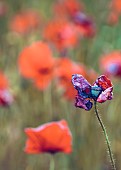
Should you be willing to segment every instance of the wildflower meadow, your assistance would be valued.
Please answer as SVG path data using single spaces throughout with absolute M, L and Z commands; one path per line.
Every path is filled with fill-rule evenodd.
M 121 170 L 121 75 L 121 0 L 102 0 L 98 1 L 80 0 L 25 0 L 0 0 L 0 170 Z

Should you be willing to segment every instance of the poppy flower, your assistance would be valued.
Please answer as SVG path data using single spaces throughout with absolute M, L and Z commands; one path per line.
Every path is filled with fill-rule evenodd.
M 74 14 L 71 19 L 72 19 L 72 22 L 77 26 L 80 36 L 89 37 L 91 37 L 95 35 L 95 30 L 96 32 L 95 27 L 95 25 L 93 21 L 91 20 L 93 19 L 91 19 L 82 12 L 80 11 L 78 11 L 75 13 Z
M 64 0 L 59 0 L 55 2 L 54 3 L 52 7 L 52 8 L 54 12 L 54 16 L 61 17 L 67 17 L 67 11 L 64 4 Z
M 50 42 L 52 42 L 59 51 L 60 51 L 67 48 L 71 48 L 76 45 L 77 45 L 78 39 L 78 33 L 76 28 L 73 24 L 68 21 L 64 20 L 52 20 L 54 21 L 50 21 L 46 26 L 43 33 L 44 38 Z
M 76 90 L 73 87 L 71 83 L 71 77 L 74 71 L 75 72 L 79 74 L 81 74 L 85 76 L 86 74 L 86 73 L 85 69 L 83 65 L 80 65 L 70 60 L 69 58 L 65 57 L 63 58 L 58 59 L 58 61 L 56 63 L 56 74 L 58 82 L 57 85 L 58 86 L 62 87 L 64 90 L 64 95 L 67 99 L 72 100 L 73 100 L 76 94 Z
M 8 81 L 4 74 L 0 71 L 0 88 L 1 90 L 6 89 L 7 89 L 9 85 L 8 86 Z
M 112 90 L 113 92 L 113 86 L 111 82 L 105 75 L 100 75 L 102 76 L 98 77 L 94 84 L 91 86 L 89 82 L 81 75 L 77 74 L 73 74 L 75 75 L 72 75 L 72 83 L 74 87 L 78 92 L 77 97 L 76 95 L 76 99 L 75 106 L 81 108 L 82 108 L 88 111 L 89 110 L 91 109 L 93 105 L 92 100 L 96 101 L 97 102 L 102 103 L 106 101 L 107 100 L 111 100 L 113 96 Z
M 13 101 L 13 97 L 9 91 L 9 86 L 8 81 L 4 74 L 1 72 L 0 73 L 0 106 L 7 106 L 11 105 Z
M 55 61 L 52 55 L 52 52 L 47 43 L 46 43 L 39 41 L 37 42 L 35 42 L 31 45 L 23 49 L 19 57 L 18 62 L 20 73 L 26 78 L 33 80 L 35 84 L 40 90 L 45 90 L 43 89 L 47 88 L 51 81 L 54 75 L 54 61 Z
M 115 12 L 111 12 L 108 17 L 108 24 L 113 25 L 114 25 L 118 23 L 119 17 L 117 13 Z
M 121 51 L 114 51 L 101 57 L 100 58 L 100 66 L 102 67 L 100 67 L 102 71 L 106 74 L 110 76 L 112 75 L 113 76 L 117 76 L 121 77 Z
M 84 5 L 77 0 L 65 0 L 65 6 L 68 13 L 69 15 L 70 13 L 70 16 L 74 15 L 75 13 L 83 9 Z
M 111 24 L 116 24 L 118 21 L 121 14 L 121 1 L 119 0 L 112 0 L 110 4 L 110 8 L 111 12 L 109 13 L 108 22 Z
M 7 14 L 8 10 L 8 6 L 6 2 L 2 1 L 0 1 L 0 17 L 5 16 Z
M 53 122 L 44 124 L 36 128 L 27 128 L 26 127 L 25 132 L 28 138 L 27 139 L 25 148 L 25 152 L 29 154 L 32 154 L 47 153 L 45 152 L 53 154 L 59 152 L 63 152 L 68 154 L 71 153 L 72 149 L 72 136 L 70 130 L 69 130 L 67 122 L 64 120 L 60 120 L 62 121 Z
M 74 13 L 83 9 L 84 5 L 77 0 L 59 0 L 54 4 L 54 8 L 55 14 L 59 15 L 58 14 L 62 16 L 63 14 L 63 16 L 67 15 L 70 16 L 74 15 Z
M 112 9 L 118 13 L 121 13 L 121 1 L 119 0 L 112 0 L 110 6 Z
M 40 22 L 41 20 L 39 15 L 36 11 L 30 10 L 25 10 L 27 11 L 23 11 L 15 15 L 11 20 L 10 25 L 10 29 L 15 32 L 22 34 L 25 34 L 29 32 L 34 30 L 40 26 Z

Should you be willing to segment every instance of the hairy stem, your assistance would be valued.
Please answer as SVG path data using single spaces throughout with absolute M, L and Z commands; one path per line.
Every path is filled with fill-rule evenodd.
M 99 115 L 97 108 L 96 101 L 94 101 L 95 110 L 96 116 L 99 122 L 104 134 L 106 141 L 107 145 L 110 158 L 113 170 L 116 170 L 115 162 L 113 157 L 113 153 L 112 152 L 110 143 L 106 130 L 104 125 L 102 121 L 100 116 Z

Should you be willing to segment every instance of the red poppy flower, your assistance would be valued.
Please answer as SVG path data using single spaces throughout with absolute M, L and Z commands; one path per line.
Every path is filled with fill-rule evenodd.
M 83 4 L 81 3 L 77 0 L 65 0 L 65 5 L 66 9 L 71 16 L 73 15 L 78 11 L 82 10 L 83 8 Z
M 47 44 L 43 42 L 39 41 L 37 42 L 35 42 L 31 45 L 25 48 L 24 48 L 19 57 L 18 63 L 19 65 L 20 72 L 25 78 L 29 78 L 33 80 L 35 84 L 40 90 L 45 90 L 43 89 L 47 88 L 51 81 L 54 75 L 53 69 L 54 67 L 54 58 L 53 58 L 51 50 Z
M 96 29 L 95 30 L 95 25 L 91 18 L 86 15 L 84 15 L 86 14 L 80 11 L 77 12 L 73 15 L 71 19 L 72 19 L 72 21 L 76 26 L 78 30 L 81 37 L 83 36 L 86 37 L 91 37 L 95 35 Z
M 76 91 L 73 87 L 71 83 L 71 77 L 73 73 L 79 73 L 85 76 L 86 74 L 86 72 L 84 66 L 77 64 L 69 59 L 70 58 L 65 57 L 63 58 L 58 59 L 56 67 L 56 74 L 58 82 L 58 85 L 64 89 L 64 96 L 68 99 L 72 100 L 74 99 L 77 92 Z
M 50 22 L 49 22 L 44 30 L 44 38 L 49 41 L 53 43 L 57 48 L 57 49 L 61 50 L 66 48 L 70 48 L 71 46 L 71 48 L 77 44 L 78 40 L 78 36 L 76 27 L 71 23 L 65 20 L 55 20 Z
M 8 89 L 9 86 L 8 81 L 4 74 L 1 72 L 0 73 L 0 106 L 8 106 L 12 104 L 13 100 L 13 98 L 11 94 Z
M 8 6 L 6 2 L 2 1 L 0 1 L 0 17 L 1 17 L 7 14 L 8 10 Z
M 117 13 L 115 12 L 111 12 L 109 16 L 108 17 L 108 24 L 113 25 L 117 24 L 119 19 L 119 17 Z
M 25 151 L 26 153 L 31 154 L 36 154 L 43 153 L 47 152 L 53 154 L 59 152 L 70 153 L 72 150 L 72 138 L 70 130 L 69 130 L 67 122 L 64 120 L 60 120 L 62 121 L 47 123 L 36 128 L 27 128 L 26 127 L 25 132 L 28 138 L 26 142 Z
M 100 67 L 102 71 L 106 74 L 110 76 L 112 75 L 113 76 L 120 76 L 121 78 L 121 51 L 114 51 L 101 57 L 100 58 Z
M 22 34 L 25 34 L 39 27 L 40 23 L 41 20 L 39 14 L 35 11 L 31 10 L 28 10 L 24 11 L 20 13 L 19 13 L 13 17 L 10 23 L 10 29 L 15 32 Z
M 81 1 L 81 3 L 77 0 L 58 0 L 54 5 L 54 10 L 56 15 L 63 15 L 63 16 L 67 15 L 71 16 L 74 15 L 75 12 L 82 10 L 84 5 L 83 5 Z
M 119 0 L 112 0 L 111 5 L 110 4 L 111 8 L 114 8 L 112 9 L 119 13 L 121 13 L 121 1 Z
M 110 4 L 110 7 L 111 11 L 108 18 L 108 22 L 112 24 L 116 24 L 118 22 L 119 18 L 119 17 L 121 14 L 121 1 L 119 0 L 112 0 Z
M 7 89 L 9 85 L 8 86 L 8 81 L 4 74 L 1 72 L 0 73 L 0 89 L 2 90 L 3 89 Z
M 72 22 L 73 23 L 75 24 L 78 29 L 80 35 L 82 36 L 91 37 L 95 35 L 95 25 L 91 18 L 87 16 L 84 12 L 84 8 L 82 2 L 80 5 L 79 1 L 75 0 L 61 0 L 63 1 L 59 1 L 55 4 L 54 8 L 55 10 L 55 14 L 61 16 L 61 17 L 65 17 L 69 18 Z

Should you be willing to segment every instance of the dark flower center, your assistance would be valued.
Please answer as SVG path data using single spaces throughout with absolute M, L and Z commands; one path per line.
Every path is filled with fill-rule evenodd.
M 46 68 L 42 68 L 37 71 L 41 74 L 49 74 L 51 70 L 52 69 Z

